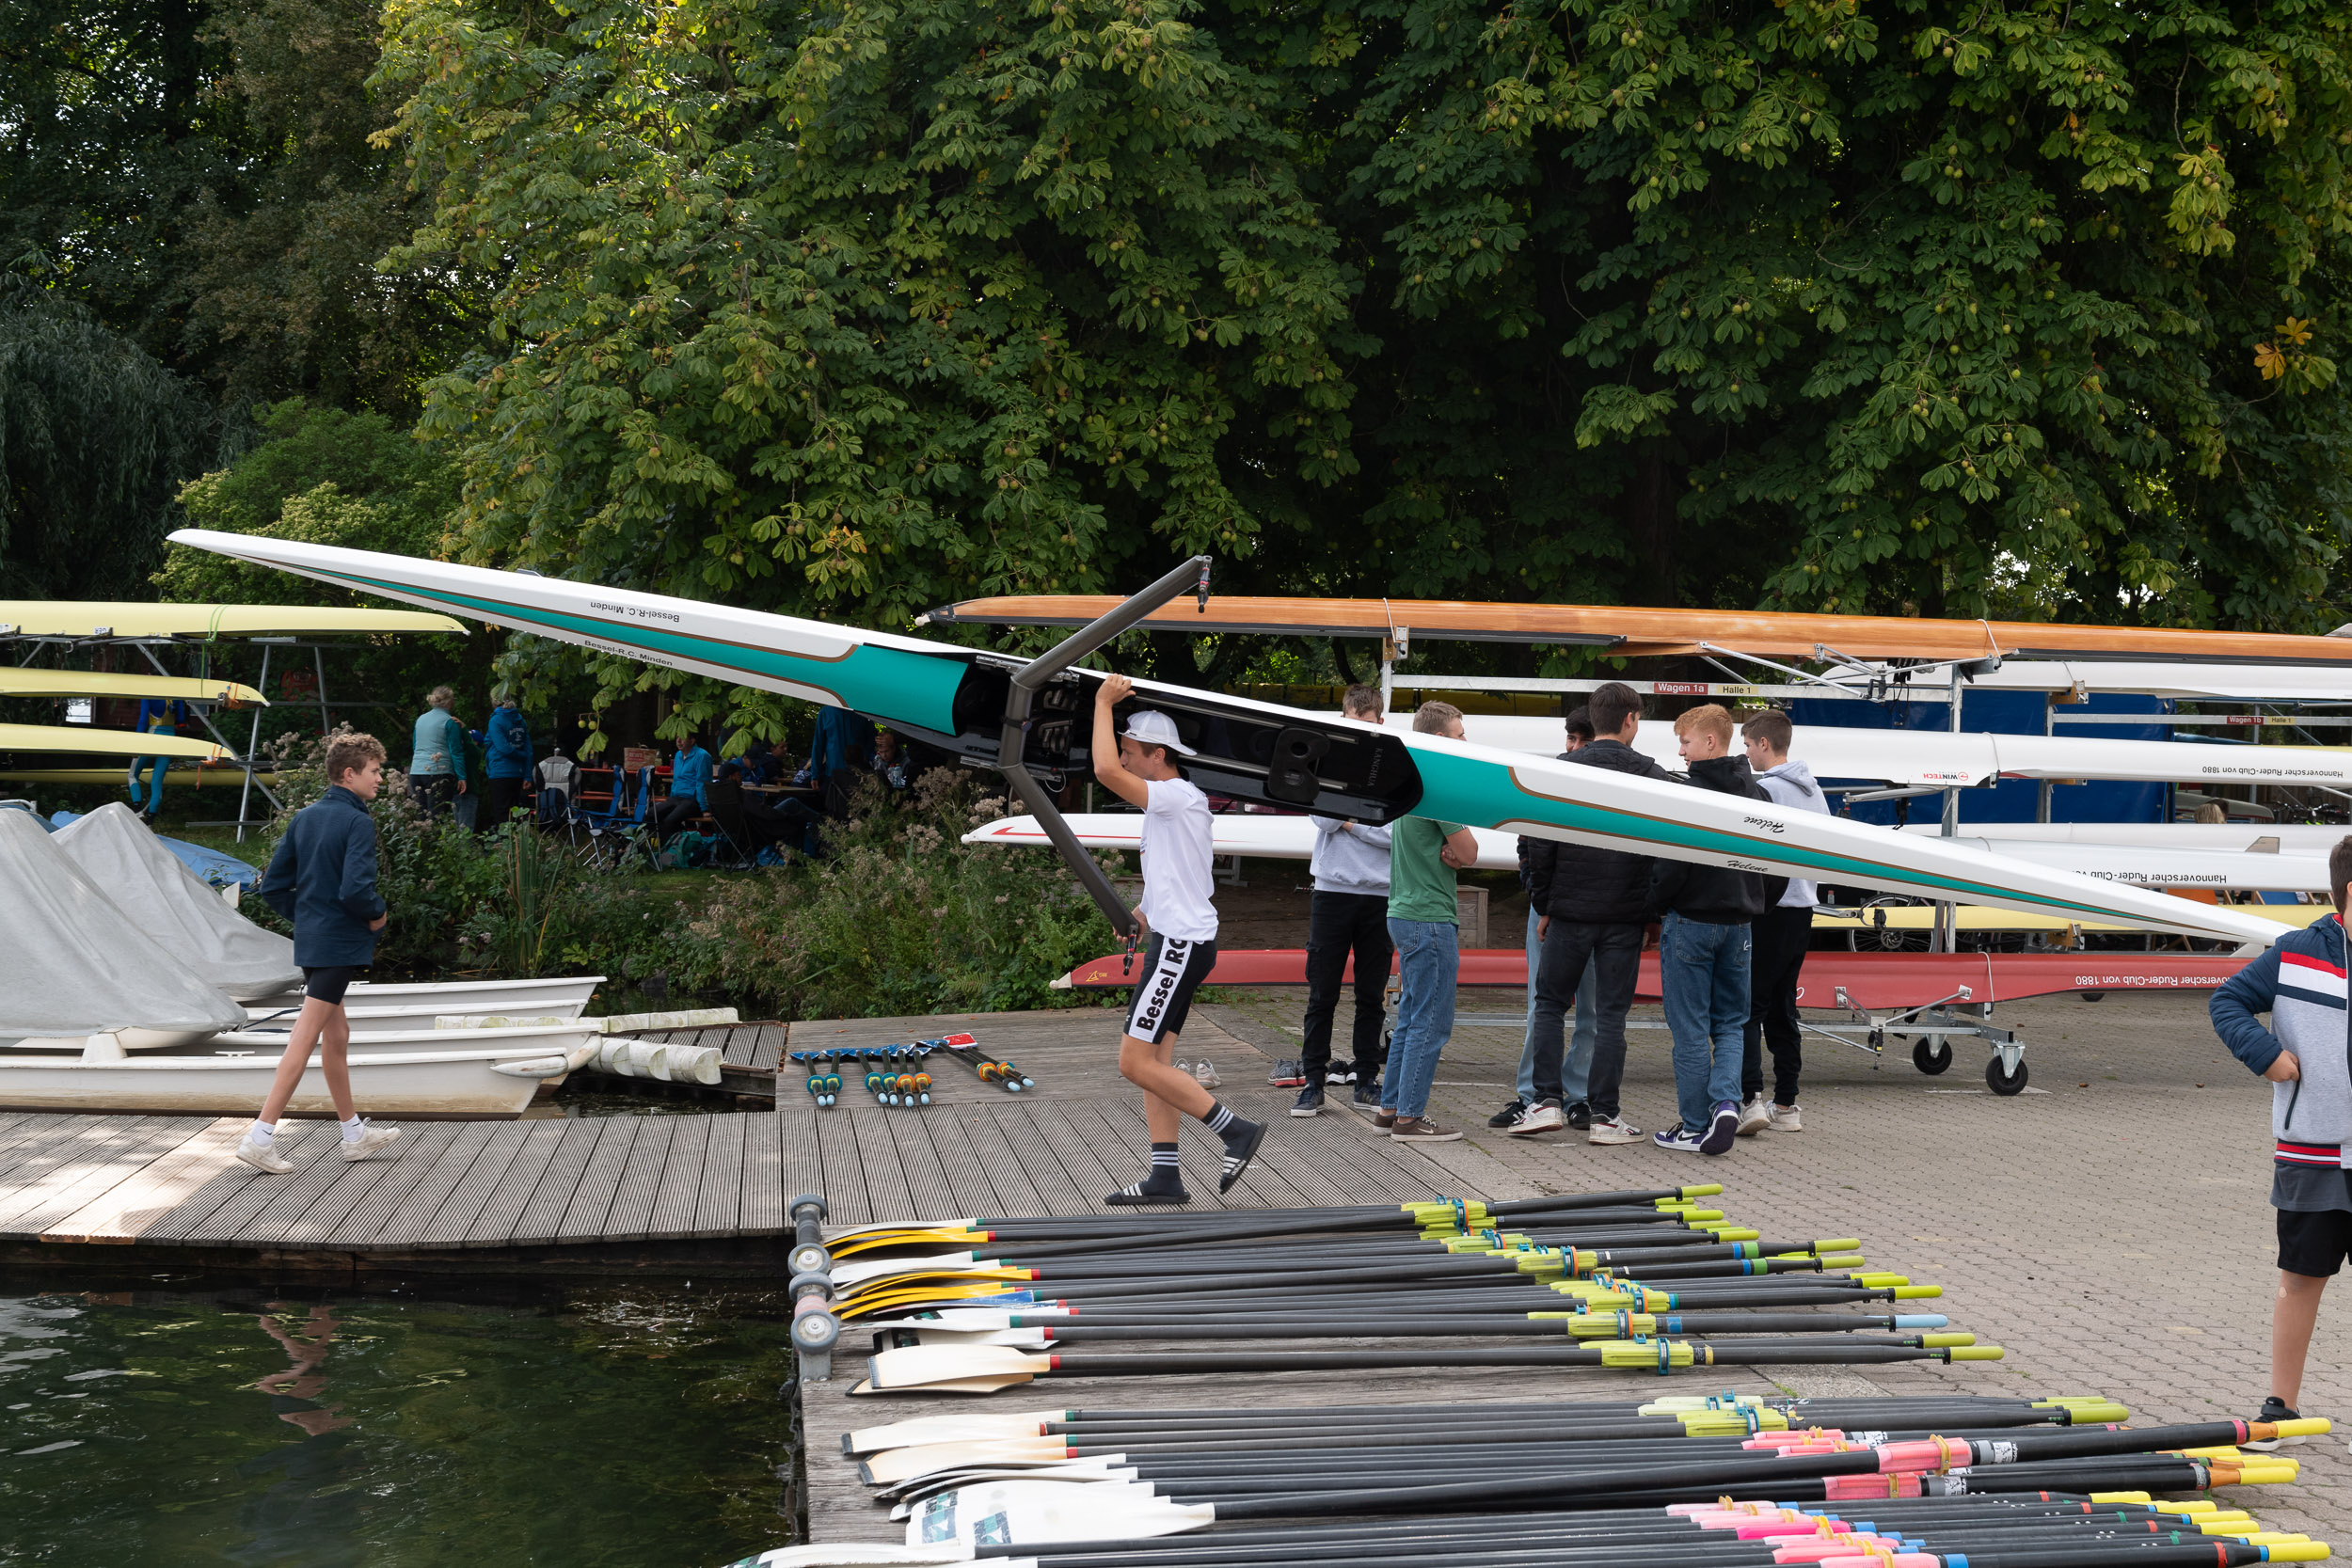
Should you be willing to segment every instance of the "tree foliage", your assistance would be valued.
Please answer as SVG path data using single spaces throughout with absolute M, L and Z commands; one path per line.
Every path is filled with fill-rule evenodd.
M 556 8 L 528 0 L 393 0 L 384 78 L 409 92 L 400 127 L 441 175 L 436 218 L 401 260 L 496 275 L 493 352 L 432 387 L 426 427 L 463 456 L 469 548 L 551 571 L 889 623 L 950 595 L 1119 585 L 1192 548 L 1243 557 L 1238 582 L 1279 589 L 2013 613 L 2300 627 L 2334 623 L 2326 582 L 2345 528 L 2346 404 L 2335 374 L 2352 116 L 2339 9 L 2168 0 L 2094 10 L 2067 3 L 1377 0 L 1310 10 L 1225 0 L 859 0 L 820 11 L 740 0 Z

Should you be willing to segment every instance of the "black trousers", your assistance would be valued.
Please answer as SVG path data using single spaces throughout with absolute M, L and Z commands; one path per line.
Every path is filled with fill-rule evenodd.
M 1564 1097 L 1563 1072 L 1565 1021 L 1573 1005 L 1588 963 L 1596 967 L 1596 1038 L 1586 1097 L 1594 1121 L 1616 1117 L 1626 1053 L 1626 1022 L 1637 989 L 1645 929 L 1641 924 L 1605 924 L 1574 922 L 1553 917 L 1547 927 L 1538 962 L 1531 1033 L 1536 1043 L 1533 1082 L 1538 1099 L 1559 1102 Z
M 1809 945 L 1814 910 L 1806 907 L 1774 907 L 1752 922 L 1751 1010 L 1743 1033 L 1742 1098 L 1752 1100 L 1763 1089 L 1762 1057 L 1764 1045 L 1769 1044 L 1773 1065 L 1773 1101 L 1785 1106 L 1797 1104 L 1802 1059 L 1797 994 L 1801 972 Z
M 683 828 L 684 824 L 703 814 L 704 808 L 694 797 L 674 795 L 655 804 L 648 814 L 648 823 L 657 841 L 666 840 L 673 832 Z
M 520 777 L 492 778 L 486 781 L 486 820 L 481 824 L 485 831 L 507 823 L 513 812 L 521 805 L 525 780 Z
M 1381 1031 L 1384 1019 L 1383 997 L 1393 952 L 1387 926 L 1387 895 L 1318 891 L 1311 892 L 1306 971 L 1309 992 L 1303 1026 L 1302 1061 L 1309 1085 L 1321 1087 L 1327 1075 L 1333 1022 L 1348 958 L 1354 954 L 1356 1007 L 1353 1028 L 1353 1066 L 1360 1085 L 1372 1082 L 1381 1069 Z
M 430 816 L 452 811 L 458 793 L 458 779 L 453 774 L 410 775 L 408 792 L 423 816 Z
M 768 846 L 795 847 L 813 854 L 817 847 L 817 825 L 825 818 L 798 798 L 784 797 L 773 805 L 746 797 L 743 809 L 746 823 L 755 841 Z

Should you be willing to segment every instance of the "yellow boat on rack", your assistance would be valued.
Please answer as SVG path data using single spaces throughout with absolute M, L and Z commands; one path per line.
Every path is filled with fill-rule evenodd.
M 11 668 L 0 670 L 0 697 L 107 697 L 132 699 L 176 700 L 267 705 L 265 697 L 254 688 L 228 680 L 152 674 L 123 674 L 82 671 Z
M 225 762 L 234 753 L 214 742 L 190 739 L 172 735 L 76 726 L 44 726 L 0 723 L 0 753 L 34 752 L 114 755 L 127 757 L 162 756 Z M 244 778 L 241 768 L 235 776 Z
M 216 639 L 221 637 L 371 634 L 465 633 L 465 625 L 450 616 L 426 611 L 310 606 L 138 603 L 96 601 L 0 601 L 0 639 L 96 640 Z

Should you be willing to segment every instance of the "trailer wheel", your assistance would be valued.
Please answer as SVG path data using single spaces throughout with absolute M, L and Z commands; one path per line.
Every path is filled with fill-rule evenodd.
M 1953 1053 L 1948 1041 L 1939 1037 L 1920 1039 L 1915 1043 L 1912 1055 L 1915 1066 L 1921 1073 L 1931 1076 L 1941 1075 L 1952 1065 Z
M 1988 1086 L 1995 1096 L 2011 1097 L 2020 1094 L 2027 1085 L 2028 1071 L 2026 1064 L 2021 1058 L 2012 1075 L 2004 1073 L 2000 1055 L 1996 1053 L 1988 1061 L 1985 1076 Z

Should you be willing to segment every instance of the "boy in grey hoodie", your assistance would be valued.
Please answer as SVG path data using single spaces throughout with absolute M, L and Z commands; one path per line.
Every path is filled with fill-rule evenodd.
M 1808 947 L 1818 890 L 1812 882 L 1790 878 L 1777 900 L 1752 923 L 1751 1009 L 1744 1027 L 1740 1136 L 1766 1131 L 1796 1132 L 1803 1129 L 1797 1101 L 1801 1061 L 1801 1037 L 1796 1005 L 1801 973 Z M 1788 758 L 1793 728 L 1786 713 L 1770 709 L 1746 718 L 1740 732 L 1755 779 L 1777 804 L 1828 815 L 1827 800 L 1804 763 Z M 1769 1105 L 1763 1094 L 1762 1055 L 1768 1042 L 1773 1062 L 1774 1086 Z

